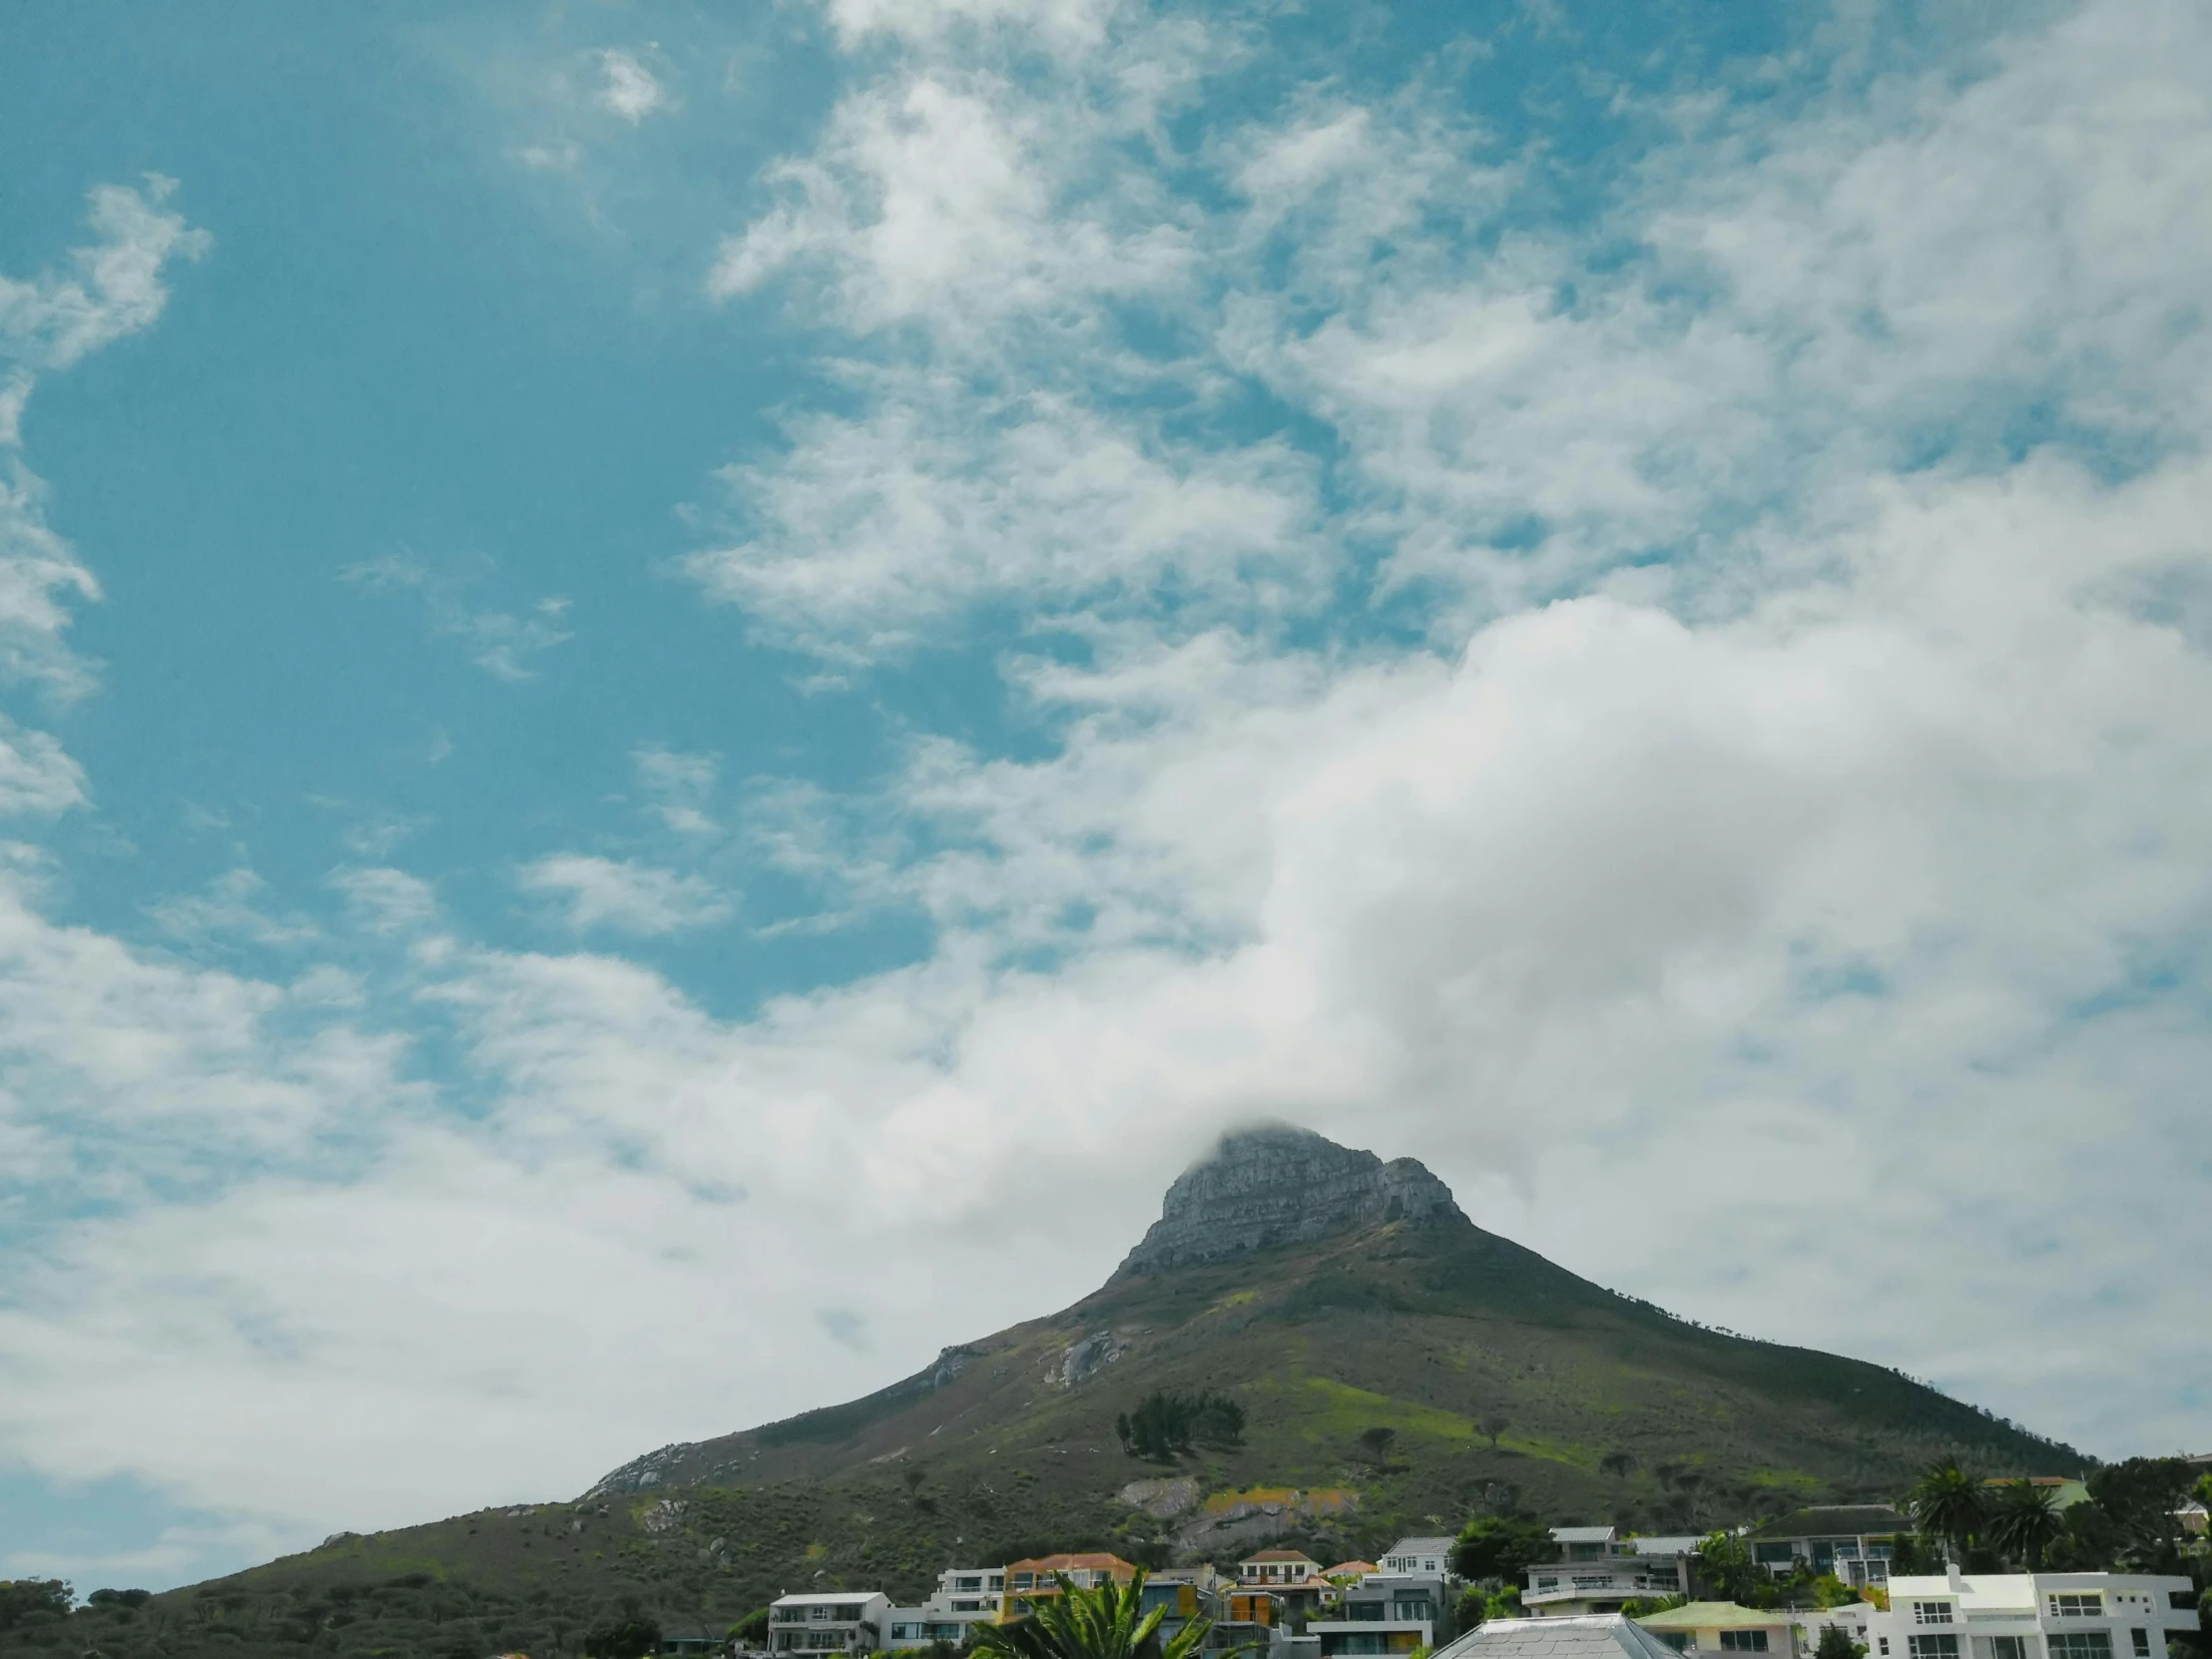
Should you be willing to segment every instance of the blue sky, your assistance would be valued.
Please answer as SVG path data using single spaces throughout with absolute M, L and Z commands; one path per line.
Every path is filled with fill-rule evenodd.
M 97 27 L 66 5 L 19 7 L 0 70 L 0 1571 L 161 1586 L 351 1530 L 576 1489 L 629 1455 L 877 1386 L 950 1343 L 1071 1300 L 1102 1278 L 1211 1134 L 1261 1114 L 1431 1163 L 1476 1217 L 1592 1277 L 1713 1323 L 1882 1360 L 2103 1454 L 2210 1443 L 2202 1318 L 2212 840 L 2204 190 L 2212 181 L 2212 38 L 2186 5 L 1875 8 L 1168 8 L 1085 0 L 839 0 L 772 7 L 391 7 L 314 19 L 251 6 Z M 1082 1176 L 1063 1203 L 1008 1206 L 1019 1172 Z

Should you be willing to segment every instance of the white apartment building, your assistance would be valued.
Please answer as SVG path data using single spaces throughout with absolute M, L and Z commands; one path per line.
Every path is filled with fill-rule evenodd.
M 963 1645 L 976 1625 L 997 1621 L 1004 1588 L 1003 1568 L 950 1568 L 940 1573 L 936 1590 L 919 1608 L 888 1608 L 885 1614 L 886 1637 L 882 1645 L 889 1650 L 925 1647 L 940 1641 L 956 1646 Z
M 1991 1575 L 1953 1572 L 1940 1576 L 1898 1576 L 1890 1581 L 1891 1610 L 1868 1620 L 1874 1659 L 2168 1659 L 2171 1636 L 2198 1628 L 2194 1587 L 2187 1577 L 2098 1573 Z
M 870 1653 L 882 1647 L 889 1606 L 888 1598 L 880 1592 L 828 1592 L 782 1596 L 770 1605 L 769 1647 L 776 1654 Z

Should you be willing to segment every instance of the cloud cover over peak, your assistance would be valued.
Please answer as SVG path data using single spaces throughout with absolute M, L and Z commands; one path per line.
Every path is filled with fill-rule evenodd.
M 1516 12 L 1455 38 L 1196 9 L 839 0 L 812 43 L 834 68 L 816 121 L 754 157 L 759 187 L 680 218 L 700 317 L 770 331 L 803 370 L 730 445 L 657 579 L 804 688 L 762 759 L 736 767 L 634 689 L 674 670 L 655 640 L 611 652 L 605 603 L 523 626 L 533 669 L 474 676 L 514 700 L 578 674 L 641 702 L 619 749 L 499 849 L 496 904 L 467 910 L 468 861 L 439 864 L 439 830 L 313 875 L 330 908 L 286 942 L 237 923 L 252 867 L 170 906 L 166 936 L 71 918 L 28 848 L 8 866 L 0 1132 L 18 1152 L 0 1450 L 55 1480 L 128 1473 L 213 1516 L 100 1569 L 183 1576 L 234 1553 L 581 1484 L 641 1448 L 823 1404 L 1103 1280 L 1180 1168 L 1225 1126 L 1273 1115 L 1436 1170 L 1475 1219 L 1603 1282 L 1727 1326 L 1885 1361 L 2107 1454 L 2205 1439 L 2207 1340 L 2188 1311 L 2205 1246 L 2212 578 L 2203 199 L 2212 171 L 2212 34 L 2192 7 L 2131 0 L 2047 9 L 1988 38 L 1832 16 L 1759 43 L 1680 38 L 1681 63 Z M 117 788 L 26 723 L 0 801 L 49 820 Z M 707 46 L 663 38 L 655 68 L 690 95 L 623 116 L 637 137 L 746 119 L 705 95 Z M 871 935 L 902 927 L 874 957 L 803 956 L 754 996 L 718 978 L 721 956 Z M 1080 1171 L 1048 1213 L 996 1200 L 1020 1172 Z M 3 1542 L 0 1568 L 87 1571 L 95 1557 Z M 487 650 L 485 611 L 453 604 L 431 626 Z M 576 1367 L 577 1352 L 655 1354 L 653 1369 Z

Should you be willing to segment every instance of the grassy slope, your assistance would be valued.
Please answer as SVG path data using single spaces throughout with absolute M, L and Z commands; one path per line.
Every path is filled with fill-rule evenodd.
M 959 1374 L 680 1450 L 654 1488 L 585 1501 L 493 1511 L 335 1544 L 166 1597 L 130 1621 L 70 1621 L 105 1653 L 277 1653 L 320 1652 L 465 1655 L 518 1646 L 539 1655 L 576 1650 L 582 1630 L 630 1593 L 675 1629 L 721 1627 L 786 1588 L 880 1586 L 910 1601 L 951 1561 L 998 1561 L 1033 1549 L 1099 1546 L 1164 1554 L 1173 1529 L 1118 1502 L 1123 1483 L 1167 1471 L 1125 1457 L 1111 1432 L 1114 1415 L 1156 1387 L 1229 1389 L 1248 1407 L 1245 1445 L 1186 1463 L 1207 1493 L 1273 1487 L 1354 1487 L 1360 1508 L 1303 1536 L 1316 1552 L 1371 1553 L 1402 1528 L 1454 1527 L 1472 1506 L 1517 1500 L 1552 1518 L 1705 1525 L 1813 1497 L 1892 1497 L 1936 1451 L 1957 1448 L 1993 1471 L 2072 1469 L 2081 1459 L 1871 1365 L 1704 1332 L 1586 1283 L 1506 1241 L 1472 1230 L 1380 1233 L 1111 1285 L 1063 1313 L 969 1345 Z M 1112 1331 L 1121 1356 L 1072 1388 L 1053 1377 L 1071 1343 Z M 1396 1431 L 1386 1467 L 1361 1456 L 1358 1435 L 1376 1425 Z M 1599 1472 L 1609 1452 L 1635 1459 L 1627 1474 Z M 1489 1415 L 1508 1420 L 1494 1447 L 1478 1425 Z

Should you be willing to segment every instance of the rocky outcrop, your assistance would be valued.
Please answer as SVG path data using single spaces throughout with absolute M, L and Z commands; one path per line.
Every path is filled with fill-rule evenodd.
M 1469 1225 L 1446 1186 L 1413 1158 L 1383 1162 L 1371 1152 L 1343 1147 L 1313 1132 L 1284 1124 L 1230 1133 L 1209 1158 L 1183 1173 L 1167 1192 L 1162 1215 L 1117 1270 L 1117 1278 L 1225 1259 L 1250 1251 L 1317 1240 L 1397 1223 L 1418 1227 Z

